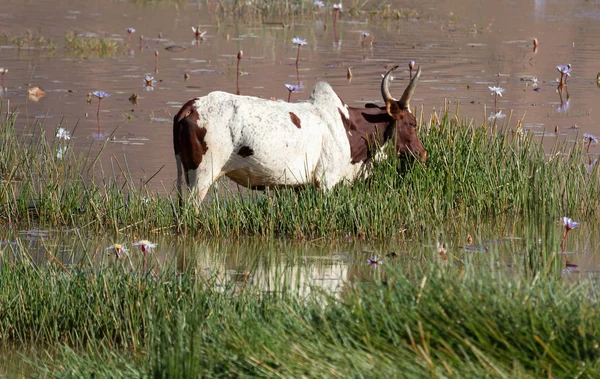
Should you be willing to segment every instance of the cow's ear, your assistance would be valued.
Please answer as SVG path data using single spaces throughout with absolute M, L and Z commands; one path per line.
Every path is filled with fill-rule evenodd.
M 397 118 L 402 109 L 399 107 L 398 102 L 392 99 L 388 99 L 386 102 L 386 111 L 391 117 L 396 118 Z

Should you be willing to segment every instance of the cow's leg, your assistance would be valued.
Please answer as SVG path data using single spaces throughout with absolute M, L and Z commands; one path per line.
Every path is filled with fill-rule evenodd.
M 215 181 L 223 175 L 223 171 L 224 163 L 222 163 L 212 155 L 207 155 L 196 169 L 187 170 L 186 175 L 192 198 L 196 201 L 196 204 L 200 204 L 205 198 L 210 188 Z
M 182 163 L 180 154 L 175 154 L 177 169 L 177 181 L 176 186 L 177 184 L 178 199 L 179 207 L 181 208 L 183 204 L 183 179 L 184 181 L 183 172 L 183 165 Z

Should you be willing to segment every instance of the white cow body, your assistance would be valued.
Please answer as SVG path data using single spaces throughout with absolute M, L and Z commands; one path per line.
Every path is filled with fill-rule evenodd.
M 353 161 L 351 139 L 368 133 L 348 124 L 351 117 L 350 110 L 327 83 L 321 82 L 315 85 L 307 102 L 291 103 L 237 95 L 216 91 L 190 101 L 184 105 L 174 119 L 174 141 L 178 172 L 178 189 L 181 195 L 184 176 L 193 197 L 203 199 L 212 183 L 224 175 L 241 185 L 251 188 L 281 187 L 285 186 L 298 187 L 313 183 L 325 189 L 330 189 L 341 181 L 354 179 L 359 175 L 367 175 L 367 171 L 363 169 L 368 160 Z M 385 109 L 374 108 L 376 112 L 385 114 Z

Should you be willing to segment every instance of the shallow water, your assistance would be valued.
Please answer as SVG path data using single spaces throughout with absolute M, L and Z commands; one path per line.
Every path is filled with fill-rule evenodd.
M 263 21 L 242 17 L 218 16 L 207 5 L 182 2 L 164 2 L 145 6 L 129 3 L 94 1 L 45 2 L 35 3 L 7 0 L 0 11 L 0 29 L 13 38 L 31 30 L 55 42 L 57 50 L 37 49 L 18 49 L 10 42 L 0 47 L 0 66 L 8 68 L 1 95 L 3 104 L 19 108 L 21 127 L 41 119 L 50 137 L 59 123 L 68 130 L 74 130 L 72 145 L 84 151 L 100 151 L 104 138 L 115 132 L 102 154 L 104 162 L 114 159 L 125 162 L 133 178 L 145 181 L 158 172 L 148 185 L 158 191 L 171 190 L 176 175 L 171 138 L 171 118 L 185 100 L 216 90 L 236 92 L 236 53 L 242 50 L 240 90 L 242 94 L 287 100 L 288 92 L 284 84 L 302 82 L 305 90 L 292 94 L 292 101 L 305 100 L 316 81 L 327 80 L 349 105 L 380 101 L 379 83 L 386 66 L 397 64 L 402 66 L 392 84 L 392 91 L 402 92 L 408 78 L 408 61 L 414 59 L 424 70 L 411 105 L 423 108 L 426 119 L 448 101 L 453 111 L 460 102 L 459 115 L 480 123 L 494 112 L 494 101 L 487 86 L 498 85 L 506 89 L 497 106 L 506 117 L 496 121 L 514 126 L 518 120 L 551 143 L 558 127 L 560 138 L 572 139 L 584 132 L 600 134 L 593 112 L 600 99 L 596 78 L 599 69 L 596 65 L 600 48 L 594 39 L 598 34 L 600 14 L 594 1 L 542 1 L 524 2 L 504 0 L 484 4 L 470 0 L 454 1 L 450 5 L 428 0 L 406 2 L 392 1 L 391 9 L 415 9 L 421 17 L 400 20 L 362 17 L 352 18 L 348 13 L 349 3 L 334 28 L 332 13 L 327 7 L 306 18 L 270 17 Z M 133 27 L 131 50 L 103 58 L 93 54 L 74 54 L 66 51 L 64 37 L 67 32 L 92 33 L 108 38 L 127 40 L 126 27 Z M 565 96 L 562 103 L 556 89 L 557 65 L 572 63 L 573 71 L 568 83 L 569 97 L 567 110 Z M 97 90 L 108 92 L 111 96 L 102 100 L 100 116 L 96 118 L 97 98 L 87 105 L 87 93 Z M 292 37 L 305 38 L 309 44 L 302 47 L 298 73 L 295 66 L 297 49 L 292 43 Z M 47 94 L 38 101 L 28 100 L 27 88 L 40 86 Z M 197 44 L 191 27 L 198 24 L 207 35 Z M 152 91 L 145 91 L 143 78 L 151 74 L 157 81 Z M 362 43 L 362 31 L 374 37 L 373 45 Z M 134 93 L 138 94 L 138 106 L 127 100 Z M 539 50 L 533 51 L 533 37 L 539 39 Z M 352 81 L 346 78 L 347 67 L 352 67 Z M 532 77 L 538 77 L 537 87 L 528 80 Z M 158 52 L 158 72 L 155 66 L 155 52 Z M 598 147 L 592 146 L 592 153 L 597 155 Z

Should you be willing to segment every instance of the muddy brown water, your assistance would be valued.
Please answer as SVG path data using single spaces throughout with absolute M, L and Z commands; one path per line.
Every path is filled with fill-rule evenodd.
M 441 3 L 434 1 L 392 1 L 391 9 L 415 9 L 421 17 L 398 20 L 350 16 L 344 11 L 334 28 L 331 10 L 327 7 L 307 18 L 286 18 L 275 15 L 264 21 L 287 23 L 286 27 L 261 23 L 254 19 L 217 16 L 204 4 L 165 1 L 150 5 L 99 1 L 52 1 L 36 2 L 5 0 L 0 11 L 0 30 L 12 37 L 32 30 L 55 42 L 57 50 L 17 49 L 10 44 L 0 46 L 0 66 L 8 69 L 1 94 L 2 102 L 20 110 L 19 126 L 28 125 L 40 118 L 51 135 L 59 123 L 71 131 L 77 125 L 72 143 L 77 149 L 98 151 L 103 142 L 97 138 L 114 132 L 114 137 L 103 152 L 102 160 L 126 160 L 133 178 L 146 180 L 160 170 L 149 184 L 158 191 L 172 189 L 176 174 L 171 141 L 171 119 L 185 100 L 217 90 L 236 92 L 236 54 L 243 49 L 240 83 L 241 94 L 287 100 L 286 83 L 296 84 L 298 77 L 305 89 L 292 95 L 292 101 L 305 100 L 314 84 L 322 80 L 329 82 L 349 105 L 380 101 L 380 76 L 390 64 L 402 66 L 392 84 L 392 91 L 400 94 L 408 80 L 408 60 L 414 60 L 424 69 L 412 105 L 423 108 L 425 119 L 443 107 L 446 100 L 454 110 L 460 102 L 459 115 L 480 123 L 493 112 L 494 102 L 488 86 L 500 84 L 506 91 L 497 104 L 505 116 L 512 114 L 511 127 L 522 117 L 524 126 L 541 135 L 545 130 L 552 140 L 556 126 L 562 134 L 559 138 L 574 138 L 584 132 L 600 134 L 594 111 L 600 99 L 596 76 L 598 72 L 600 14 L 594 1 L 509 1 L 483 2 L 466 0 Z M 73 54 L 66 51 L 64 37 L 67 32 L 88 33 L 127 41 L 126 27 L 134 27 L 130 51 L 106 57 L 89 54 Z M 555 65 L 571 63 L 573 71 L 568 83 L 570 97 L 567 110 L 563 111 L 556 88 L 558 73 Z M 97 98 L 87 105 L 87 93 L 97 90 L 108 92 L 111 96 L 103 100 L 99 121 L 96 117 Z M 295 37 L 305 38 L 309 44 L 302 47 L 298 73 L 294 64 L 297 51 L 291 40 Z M 37 85 L 47 92 L 37 103 L 28 99 L 26 90 Z M 197 25 L 206 32 L 205 39 L 196 45 L 191 27 Z M 152 75 L 157 81 L 152 91 L 144 91 L 145 75 Z M 374 37 L 373 45 L 361 43 L 363 31 Z M 131 104 L 128 99 L 134 93 L 139 95 L 138 105 Z M 538 77 L 537 87 L 522 78 Z M 353 77 L 350 82 L 346 76 L 348 66 L 352 68 Z M 534 51 L 533 38 L 539 39 L 539 49 Z M 158 73 L 155 69 L 156 50 L 158 54 Z M 164 48 L 178 46 L 170 51 Z

